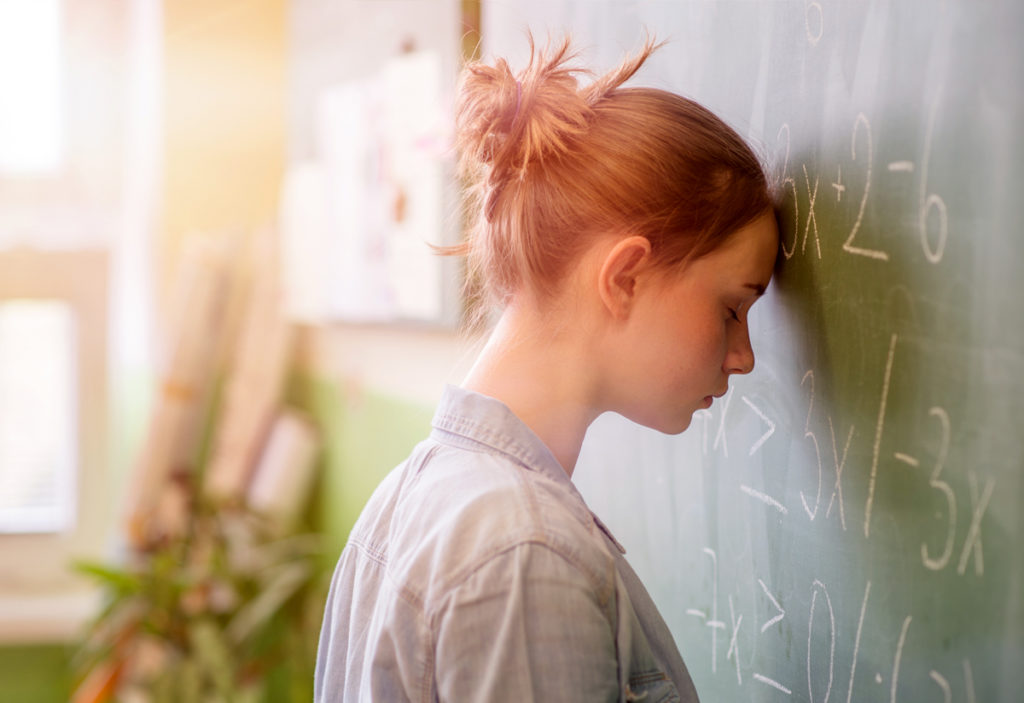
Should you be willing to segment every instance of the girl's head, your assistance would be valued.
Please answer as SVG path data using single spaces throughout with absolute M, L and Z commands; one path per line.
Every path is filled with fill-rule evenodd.
M 507 311 L 497 332 L 527 359 L 516 370 L 534 374 L 552 368 L 550 380 L 596 414 L 611 409 L 642 424 L 668 432 L 679 432 L 689 425 L 693 413 L 727 390 L 730 375 L 750 372 L 754 361 L 747 330 L 747 313 L 771 278 L 779 242 L 767 182 L 759 161 L 741 138 L 721 120 L 695 102 L 662 90 L 622 87 L 655 48 L 649 43 L 639 55 L 581 89 L 577 84 L 567 41 L 546 55 L 532 50 L 529 65 L 515 77 L 505 62 L 469 65 L 464 74 L 456 114 L 462 170 L 473 192 L 471 236 L 460 250 L 468 255 L 471 275 Z
M 622 87 L 656 48 L 650 41 L 640 54 L 582 88 L 575 77 L 585 71 L 570 64 L 573 58 L 567 39 L 548 53 L 532 49 L 528 66 L 515 76 L 503 59 L 493 65 L 471 64 L 464 71 L 457 104 L 457 137 L 461 169 L 473 193 L 470 236 L 459 252 L 467 254 L 471 273 L 497 303 L 504 304 L 523 291 L 542 298 L 556 292 L 571 268 L 597 239 L 608 234 L 642 236 L 650 242 L 652 264 L 669 269 L 683 266 L 720 248 L 731 235 L 773 208 L 767 182 L 759 161 L 744 141 L 718 117 L 691 100 L 659 89 Z

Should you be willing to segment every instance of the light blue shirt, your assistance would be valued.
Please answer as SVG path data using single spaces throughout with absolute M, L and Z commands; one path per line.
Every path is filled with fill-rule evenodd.
M 500 401 L 459 388 L 447 387 L 437 411 L 432 434 L 378 486 L 353 529 L 335 570 L 320 637 L 315 684 L 316 703 L 364 701 L 513 701 L 517 702 L 698 701 L 692 681 L 663 619 L 623 555 L 624 550 L 587 506 L 561 466 L 541 440 Z

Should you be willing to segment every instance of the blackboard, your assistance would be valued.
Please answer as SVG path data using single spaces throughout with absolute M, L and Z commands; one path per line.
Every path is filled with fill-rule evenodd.
M 642 42 L 644 27 L 668 42 L 636 81 L 674 90 L 707 104 L 756 144 L 774 164 L 785 199 L 781 220 L 783 250 L 776 278 L 751 322 L 758 367 L 678 437 L 664 437 L 614 417 L 599 418 L 588 436 L 575 478 L 590 505 L 616 533 L 665 616 L 705 701 L 1024 701 L 1024 119 L 1024 2 L 935 1 L 929 2 L 753 2 L 484 0 L 484 54 L 509 55 L 522 66 L 525 26 L 539 37 L 569 29 L 600 69 Z

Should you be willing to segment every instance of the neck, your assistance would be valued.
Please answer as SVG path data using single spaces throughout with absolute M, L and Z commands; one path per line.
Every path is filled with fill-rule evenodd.
M 505 311 L 465 381 L 464 387 L 502 401 L 545 443 L 570 477 L 575 467 L 586 430 L 600 412 L 595 401 L 596 386 L 588 376 L 589 360 L 594 351 L 585 341 L 586 335 L 579 334 L 579 320 L 568 322 L 576 328 L 571 335 L 567 326 L 532 307 L 515 305 Z

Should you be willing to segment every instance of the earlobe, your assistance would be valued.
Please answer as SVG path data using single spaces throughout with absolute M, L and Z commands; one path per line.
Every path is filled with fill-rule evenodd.
M 650 262 L 651 250 L 651 243 L 646 237 L 635 235 L 618 241 L 605 257 L 599 272 L 598 289 L 602 302 L 611 315 L 616 319 L 624 319 L 629 316 L 636 294 L 637 278 L 646 269 Z

